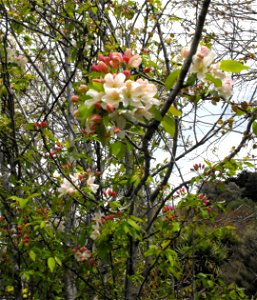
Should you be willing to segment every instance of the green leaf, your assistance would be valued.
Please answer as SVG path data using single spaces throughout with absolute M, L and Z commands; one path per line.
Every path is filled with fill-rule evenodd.
M 250 168 L 254 168 L 255 167 L 254 164 L 253 164 L 249 162 L 244 162 L 244 166 L 245 165 Z
M 136 216 L 131 215 L 130 218 L 134 220 L 135 221 L 143 223 L 144 221 L 144 220 Z
M 141 230 L 139 226 L 136 222 L 131 219 L 129 219 L 128 218 L 127 223 L 136 230 L 139 231 Z
M 220 62 L 220 68 L 223 72 L 224 71 L 235 73 L 238 73 L 242 71 L 242 70 L 246 70 L 250 68 L 242 63 L 237 61 L 231 60 L 224 60 Z
M 180 229 L 180 223 L 178 222 L 173 222 L 172 227 L 172 232 L 178 232 Z
M 252 129 L 254 134 L 257 135 L 257 121 L 254 121 L 252 124 Z
M 86 120 L 92 113 L 94 108 L 93 106 L 81 105 L 78 109 L 79 113 L 79 117 L 81 121 L 82 124 L 85 124 Z
M 174 116 L 177 117 L 182 115 L 182 112 L 177 109 L 176 107 L 172 106 L 170 107 L 168 112 Z
M 147 257 L 151 256 L 158 255 L 160 251 L 159 250 L 157 246 L 155 245 L 151 245 L 148 249 L 148 250 L 144 252 L 144 256 Z
M 122 142 L 118 141 L 112 144 L 111 145 L 111 151 L 114 156 L 118 156 L 119 154 L 124 152 L 124 148 L 125 146 Z
M 12 196 L 8 198 L 14 200 L 18 202 L 21 208 L 21 209 L 25 208 L 29 200 L 30 199 L 24 199 L 16 196 Z
M 168 91 L 174 86 L 178 78 L 180 73 L 180 69 L 177 69 L 175 70 L 169 74 L 165 82 L 165 89 Z
M 51 272 L 53 272 L 55 268 L 56 263 L 54 258 L 53 257 L 49 257 L 47 261 L 48 266 Z
M 161 245 L 162 250 L 163 249 L 167 248 L 168 244 L 169 246 L 171 242 L 168 240 L 169 241 L 164 241 Z
M 31 259 L 35 262 L 36 258 L 36 255 L 34 251 L 30 250 L 29 255 Z
M 174 118 L 166 115 L 163 119 L 161 123 L 165 131 L 171 135 L 171 137 L 174 137 L 176 128 L 175 126 L 175 122 Z
M 165 255 L 168 261 L 170 262 L 171 266 L 174 266 L 176 264 L 177 258 L 177 254 L 174 250 L 170 249 L 168 249 L 165 251 Z
M 56 256 L 55 255 L 55 260 L 59 266 L 62 266 L 62 262 L 61 262 L 60 258 L 59 258 Z
M 195 83 L 197 79 L 197 77 L 195 73 L 193 73 L 189 75 L 185 83 L 185 86 L 193 86 Z
M 47 222 L 43 221 L 41 222 L 40 223 L 40 228 L 43 229 L 45 227 L 46 223 Z
M 162 116 L 159 109 L 158 109 L 154 106 L 152 106 L 151 110 L 150 110 L 152 114 L 153 115 L 155 120 L 160 121 L 162 120 Z
M 215 87 L 220 87 L 222 86 L 222 82 L 221 79 L 213 77 L 210 73 L 206 73 L 205 78 L 206 80 L 211 82 L 213 83 Z

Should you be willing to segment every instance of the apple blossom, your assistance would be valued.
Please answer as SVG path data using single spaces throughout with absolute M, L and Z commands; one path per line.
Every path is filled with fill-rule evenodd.
M 139 56 L 139 54 L 136 54 L 132 56 L 129 60 L 128 65 L 133 68 L 138 68 L 139 66 L 142 62 L 142 60 Z
M 222 87 L 220 88 L 219 89 L 221 93 L 224 97 L 229 98 L 232 94 L 232 89 L 233 81 L 230 77 L 226 77 L 222 82 Z
M 196 54 L 199 58 L 203 58 L 207 56 L 210 52 L 210 49 L 208 47 L 204 46 L 199 46 L 197 52 L 197 54 Z
M 85 102 L 85 105 L 90 106 L 91 106 L 101 101 L 102 97 L 104 94 L 103 92 L 99 92 L 93 89 L 91 89 L 85 94 L 91 97 L 91 99 L 87 99 Z
M 64 179 L 62 183 L 58 189 L 58 191 L 60 194 L 60 196 L 69 195 L 73 195 L 76 191 L 76 190 L 71 182 L 69 181 L 65 178 Z
M 118 89 L 122 87 L 124 82 L 126 78 L 126 77 L 123 73 L 113 74 L 109 73 L 105 75 L 104 80 L 104 86 L 105 92 L 110 89 Z
M 95 176 L 92 176 L 90 175 L 87 180 L 86 182 L 90 189 L 95 193 L 96 193 L 99 187 L 100 186 L 94 183 L 95 179 Z
M 109 89 L 111 90 L 107 90 L 105 94 L 102 98 L 102 100 L 106 105 L 106 109 L 109 111 L 107 108 L 108 105 L 109 109 L 112 105 L 114 111 L 115 108 L 118 108 L 119 104 L 121 103 L 123 99 L 122 98 L 122 94 L 118 91 L 115 89 Z
M 217 62 L 217 64 L 212 64 L 209 69 L 209 73 L 216 78 L 218 78 L 222 80 L 226 78 L 226 73 L 224 71 L 220 70 L 220 66 Z
M 195 73 L 196 73 L 198 78 L 201 79 L 203 79 L 204 78 L 206 73 L 209 71 L 209 67 L 210 67 L 214 59 L 214 53 L 210 52 L 204 51 L 199 50 L 193 57 L 192 62 L 192 64 L 190 68 L 190 72 Z
M 132 53 L 131 49 L 126 49 L 126 50 L 123 56 L 123 60 L 127 63 L 129 67 L 134 68 L 138 68 L 139 66 L 142 62 L 142 61 L 141 57 L 137 54 L 132 55 Z
M 104 214 L 100 212 L 96 212 L 92 218 L 92 222 L 93 220 L 95 224 L 101 224 L 102 222 L 102 218 L 104 215 Z
M 82 262 L 89 259 L 92 255 L 90 250 L 88 250 L 85 246 L 83 247 L 78 247 L 73 249 L 74 255 L 76 260 L 80 262 Z
M 92 225 L 93 231 L 90 236 L 91 239 L 95 240 L 99 238 L 100 236 L 100 228 L 99 224 L 94 224 Z

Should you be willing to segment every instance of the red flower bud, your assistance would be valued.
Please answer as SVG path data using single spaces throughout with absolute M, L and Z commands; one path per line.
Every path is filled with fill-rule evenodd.
M 121 129 L 117 127 L 115 128 L 114 129 L 114 133 L 120 133 L 121 131 Z
M 95 176 L 99 177 L 100 175 L 101 177 L 102 172 L 100 171 L 96 171 Z
M 163 207 L 162 210 L 163 213 L 170 211 L 174 209 L 173 206 L 169 205 L 167 205 Z
M 79 101 L 79 97 L 77 95 L 73 95 L 71 98 L 71 100 L 73 103 L 77 103 Z
M 85 179 L 83 174 L 79 174 L 78 177 L 79 180 L 82 181 Z
M 97 123 L 101 122 L 102 118 L 100 115 L 96 114 L 95 114 L 91 116 L 91 121 Z
M 96 102 L 95 104 L 95 108 L 100 111 L 102 110 L 102 107 L 101 102 Z
M 131 74 L 129 70 L 124 70 L 123 73 L 127 78 L 129 78 Z
M 47 121 L 43 121 L 41 125 L 43 126 L 41 127 L 47 127 L 48 125 Z
M 151 72 L 151 68 L 149 67 L 145 67 L 147 68 L 144 68 L 143 72 L 146 73 L 150 73 Z
M 108 103 L 106 106 L 107 111 L 110 113 L 112 113 L 115 109 L 115 107 L 111 104 Z

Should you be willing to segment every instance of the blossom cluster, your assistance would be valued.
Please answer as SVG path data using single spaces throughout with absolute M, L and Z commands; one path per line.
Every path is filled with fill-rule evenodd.
M 162 209 L 162 213 L 163 213 L 165 217 L 164 218 L 165 221 L 170 221 L 176 218 L 175 211 L 174 207 L 170 205 L 165 205 Z
M 199 164 L 195 164 L 194 163 L 193 168 L 189 169 L 192 171 L 198 171 L 202 169 L 203 171 L 205 169 L 205 165 L 200 163 Z
M 117 52 L 112 52 L 107 56 L 105 56 L 101 54 L 100 53 L 98 57 L 99 63 L 97 64 L 93 64 L 92 66 L 92 70 L 98 72 L 106 73 L 110 72 L 112 68 L 117 69 L 122 65 L 126 68 L 138 68 L 142 62 L 142 60 L 138 53 L 133 55 L 131 49 L 126 49 L 125 53 L 124 54 Z M 129 74 L 128 70 L 124 70 L 125 74 L 129 75 Z
M 126 80 L 126 76 L 122 73 L 115 74 L 107 73 L 102 81 L 103 87 L 103 91 L 98 91 L 91 89 L 86 93 L 90 98 L 85 103 L 88 107 L 94 106 L 100 110 L 99 114 L 92 116 L 90 120 L 91 122 L 91 130 L 96 123 L 101 121 L 102 116 L 100 115 L 101 109 L 109 112 L 109 118 L 122 130 L 125 125 L 125 119 L 128 119 L 134 122 L 138 120 L 151 119 L 153 116 L 150 109 L 154 106 L 159 106 L 160 104 L 159 100 L 155 98 L 157 91 L 156 85 L 150 83 L 146 80 L 139 79 L 135 81 L 131 80 Z
M 82 262 L 88 260 L 92 257 L 92 254 L 90 250 L 89 250 L 84 246 L 82 247 L 78 246 L 72 249 L 72 250 L 74 253 L 75 259 L 80 262 Z
M 190 73 L 196 73 L 198 79 L 203 80 L 206 78 L 206 74 L 210 74 L 212 76 L 216 79 L 220 79 L 222 83 L 220 87 L 218 87 L 218 91 L 226 98 L 230 97 L 232 93 L 232 88 L 233 82 L 230 75 L 220 69 L 219 63 L 214 63 L 215 55 L 208 47 L 204 46 L 199 46 L 195 55 L 193 56 L 192 63 L 189 70 Z M 190 48 L 186 47 L 182 49 L 181 54 L 182 57 L 185 58 L 189 55 Z
M 135 122 L 148 120 L 153 117 L 151 110 L 153 106 L 158 107 L 161 102 L 156 98 L 157 90 L 156 85 L 144 79 L 140 79 L 134 80 L 130 70 L 138 68 L 142 61 L 141 57 L 137 54 L 132 54 L 132 50 L 128 49 L 123 54 L 116 52 L 111 53 L 107 56 L 100 54 L 98 57 L 99 62 L 92 65 L 92 70 L 100 73 L 100 78 L 93 79 L 93 83 L 90 88 L 86 91 L 85 95 L 86 99 L 84 105 L 93 112 L 87 118 L 83 133 L 91 135 L 97 132 L 99 128 L 106 127 L 106 132 L 110 135 L 118 134 L 120 137 L 124 136 L 124 131 L 128 121 Z M 75 103 L 80 100 L 75 94 L 71 101 Z
M 206 195 L 200 194 L 198 196 L 199 200 L 200 199 L 204 206 L 208 206 L 210 203 L 211 202 L 207 199 Z
M 86 186 L 90 188 L 90 190 L 94 193 L 96 193 L 97 189 L 98 189 L 99 185 L 94 183 L 95 179 L 95 176 L 89 175 L 87 179 L 84 178 L 83 174 L 77 173 L 73 175 L 70 175 L 69 179 L 65 178 L 63 180 L 59 188 L 58 189 L 59 194 L 60 192 L 60 196 L 67 195 L 71 195 L 75 194 L 76 190 L 76 186 L 80 185 L 82 181 L 85 181 L 86 182 Z
M 36 122 L 33 124 L 35 128 L 41 128 L 39 129 L 46 128 L 48 125 L 47 121 L 44 121 L 40 122 Z

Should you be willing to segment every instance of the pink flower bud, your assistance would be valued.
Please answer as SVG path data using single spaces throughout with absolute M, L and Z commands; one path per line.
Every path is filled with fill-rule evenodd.
M 132 52 L 131 49 L 126 49 L 123 56 L 124 59 L 124 55 L 125 56 L 129 58 L 132 56 Z
M 98 65 L 97 64 L 93 64 L 91 68 L 93 70 L 91 71 L 99 72 Z
M 107 73 L 108 71 L 108 67 L 105 62 L 100 61 L 98 65 L 99 71 L 99 72 L 103 73 Z
M 184 47 L 186 48 L 183 48 L 181 52 L 181 56 L 184 58 L 188 57 L 190 50 L 188 47 Z
M 120 64 L 121 62 L 122 64 L 123 59 L 122 54 L 117 52 L 112 52 L 114 53 L 110 53 L 109 57 L 110 59 L 110 63 L 109 61 L 110 66 L 112 66 L 114 68 L 118 68 Z
M 107 103 L 106 108 L 109 113 L 112 113 L 115 109 L 115 107 L 111 104 Z
M 96 79 L 98 78 L 91 80 L 94 82 L 100 83 L 104 83 L 105 82 L 104 79 Z
M 208 47 L 204 46 L 200 46 L 200 47 L 197 52 L 197 56 L 200 58 L 201 58 L 205 57 L 209 54 L 210 50 Z
M 87 90 L 87 85 L 83 84 L 82 83 L 79 87 L 79 91 L 82 92 L 86 92 Z
M 93 72 L 94 71 L 96 72 L 107 73 L 108 71 L 108 67 L 105 62 L 101 61 L 100 60 L 99 64 L 93 64 L 91 68 Z
M 109 54 L 109 56 L 111 60 L 115 60 L 119 62 L 120 64 L 123 60 L 123 57 L 121 53 L 115 52 L 113 52 Z
M 73 95 L 71 98 L 71 100 L 73 103 L 77 103 L 79 101 L 79 97 L 77 95 Z
M 105 57 L 103 54 L 99 54 L 98 56 L 98 60 L 101 61 L 103 61 L 104 63 Z
M 121 131 L 121 129 L 117 127 L 115 128 L 114 129 L 114 133 L 120 133 Z

